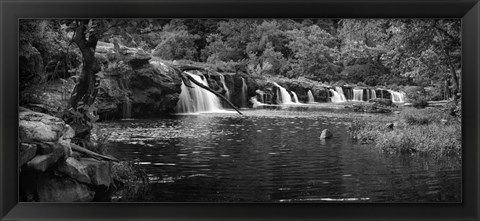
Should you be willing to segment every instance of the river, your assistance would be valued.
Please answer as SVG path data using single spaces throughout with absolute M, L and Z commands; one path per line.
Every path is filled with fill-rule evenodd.
M 179 115 L 156 119 L 134 119 L 100 123 L 100 127 L 109 132 L 110 154 L 122 160 L 134 160 L 144 168 L 150 179 L 151 190 L 146 201 L 167 202 L 333 202 L 338 201 L 359 202 L 461 202 L 461 164 L 448 158 L 436 159 L 414 156 L 388 155 L 369 144 L 358 144 L 351 139 L 347 129 L 352 117 L 340 108 L 319 111 L 306 108 L 290 109 L 273 109 L 243 110 L 244 116 L 232 112 L 205 114 Z M 329 129 L 333 135 L 332 139 L 324 140 L 319 139 L 322 129 Z M 375 117 L 375 115 L 357 114 L 361 117 Z

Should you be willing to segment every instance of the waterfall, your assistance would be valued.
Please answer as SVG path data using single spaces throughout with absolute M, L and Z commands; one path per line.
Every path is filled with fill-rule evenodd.
M 345 102 L 346 101 L 344 97 L 342 99 L 342 96 L 336 91 L 332 89 L 329 89 L 330 93 L 331 91 L 333 95 L 331 98 L 331 102 L 337 103 L 341 102 Z
M 247 96 L 246 98 L 247 94 L 247 85 L 244 78 L 242 76 L 241 80 L 242 78 L 242 84 L 241 99 L 242 107 L 247 107 Z
M 315 102 L 314 99 L 313 95 L 310 89 L 307 94 L 308 94 L 308 103 L 314 103 Z
M 353 101 L 363 101 L 363 89 L 353 89 L 353 95 L 354 93 Z
M 293 95 L 294 104 L 295 103 L 300 103 L 296 94 L 294 91 L 291 91 Z
M 122 108 L 123 115 L 122 116 L 123 119 L 131 118 L 131 103 L 130 99 L 126 96 L 125 97 Z
M 341 101 L 346 101 L 346 98 L 344 93 L 342 87 L 337 87 L 339 86 L 335 87 L 336 92 L 339 94 Z
M 177 103 L 177 112 L 182 113 L 210 112 L 217 111 L 221 110 L 221 105 L 219 100 L 216 95 L 192 83 L 192 88 L 187 87 L 182 81 L 181 92 L 179 97 L 179 101 Z M 208 87 L 208 83 L 207 83 L 206 79 L 194 74 L 190 74 L 189 72 L 184 72 L 192 77 L 196 80 L 204 85 Z
M 253 103 L 253 108 L 254 108 L 265 105 L 264 103 L 260 102 L 255 98 L 257 97 L 251 97 L 250 100 L 251 103 Z
M 378 97 L 376 97 L 376 93 L 375 89 L 370 89 L 372 93 L 372 95 L 371 99 L 374 99 Z
M 230 99 L 230 92 L 227 86 L 226 87 L 225 79 L 223 75 L 220 75 L 220 79 L 224 89 L 226 91 L 225 96 L 229 101 Z
M 391 90 L 387 90 L 390 92 L 391 96 L 392 102 L 397 103 L 402 103 L 406 102 L 404 100 L 405 95 L 402 93 Z
M 277 103 L 282 104 L 291 104 L 292 102 L 291 97 L 287 90 L 279 85 L 275 82 L 272 83 L 276 86 L 277 86 L 280 91 L 281 98 L 281 102 L 278 102 L 278 93 L 277 96 Z

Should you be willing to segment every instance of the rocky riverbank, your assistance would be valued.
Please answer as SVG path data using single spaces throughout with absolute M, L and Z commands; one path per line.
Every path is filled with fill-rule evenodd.
M 19 168 L 20 190 L 20 201 L 61 202 L 73 202 L 104 201 L 108 200 L 109 195 L 115 189 L 112 177 L 112 162 L 94 158 L 93 157 L 74 150 L 74 145 L 71 141 L 75 134 L 74 130 L 60 119 L 49 115 L 29 110 L 24 108 L 20 108 L 19 119 L 19 159 L 18 164 Z

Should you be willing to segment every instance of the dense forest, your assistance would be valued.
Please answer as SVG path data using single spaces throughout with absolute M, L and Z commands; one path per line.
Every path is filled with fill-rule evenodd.
M 104 41 L 142 49 L 146 52 L 165 60 L 187 60 L 207 63 L 223 69 L 246 72 L 251 75 L 277 75 L 290 78 L 302 77 L 331 84 L 339 82 L 372 86 L 387 85 L 393 88 L 402 85 L 432 87 L 440 91 L 432 99 L 442 99 L 456 96 L 460 87 L 460 67 L 461 51 L 460 20 L 432 19 L 303 19 L 299 20 L 285 19 L 244 19 L 221 20 L 215 19 L 172 19 L 158 20 L 146 19 L 142 20 L 90 20 L 85 23 L 86 38 L 90 38 L 94 35 L 97 41 Z M 77 48 L 72 46 L 73 35 L 80 22 L 53 20 L 31 20 L 20 23 L 20 53 L 32 53 L 32 46 L 42 54 L 46 74 L 57 75 L 64 66 L 66 54 L 70 53 L 66 72 L 70 72 L 81 63 L 82 58 Z M 53 76 L 40 76 L 47 79 Z

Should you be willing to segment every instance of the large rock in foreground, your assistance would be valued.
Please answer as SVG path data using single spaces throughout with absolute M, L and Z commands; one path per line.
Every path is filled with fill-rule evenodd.
M 30 111 L 19 112 L 19 137 L 21 141 L 25 143 L 34 142 L 53 142 L 57 141 L 61 138 L 70 139 L 74 134 L 73 129 L 60 119 L 46 114 Z
M 97 186 L 102 186 L 106 187 L 110 186 L 112 180 L 111 179 L 111 162 L 101 161 L 91 158 L 82 158 L 78 161 L 85 166 L 85 170 L 88 174 L 91 180 L 92 184 L 96 185 Z
M 105 190 L 111 189 L 112 181 L 112 166 L 110 161 L 103 161 L 90 158 L 83 158 L 77 151 L 75 155 L 80 159 L 73 158 L 72 145 L 70 141 L 74 134 L 72 128 L 67 124 L 58 118 L 48 115 L 28 110 L 24 108 L 20 108 L 20 112 L 19 133 L 20 131 L 19 155 L 20 200 L 25 201 L 56 202 L 82 202 L 96 200 L 108 201 L 108 194 Z M 78 147 L 74 150 L 79 151 Z
M 80 183 L 73 179 L 69 178 L 65 178 L 46 175 L 40 177 L 37 181 L 37 191 L 38 201 L 43 202 L 88 202 L 93 200 L 95 193 L 89 189 L 87 185 Z

